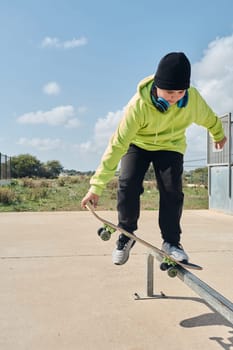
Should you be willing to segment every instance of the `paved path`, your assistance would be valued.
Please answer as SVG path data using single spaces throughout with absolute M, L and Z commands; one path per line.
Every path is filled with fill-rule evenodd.
M 0 213 L 0 311 L 0 349 L 5 350 L 163 350 L 192 350 L 233 349 L 233 328 L 224 318 L 212 310 L 188 287 L 177 278 L 171 279 L 156 266 L 156 292 L 162 291 L 171 298 L 160 299 L 134 300 L 134 293 L 142 294 L 146 292 L 146 249 L 138 244 L 134 246 L 130 259 L 126 265 L 120 267 L 112 264 L 111 255 L 116 236 L 107 242 L 101 241 L 96 234 L 99 224 L 88 211 L 76 212 L 32 213 Z M 204 270 L 195 274 L 227 298 L 232 301 L 233 259 L 233 216 L 204 210 L 186 210 L 182 220 L 183 232 L 182 242 L 191 257 L 192 261 L 204 266 Z M 157 222 L 157 212 L 145 211 L 141 213 L 138 232 L 146 240 L 160 247 L 161 243 Z M 100 212 L 106 218 L 116 223 L 117 212 Z

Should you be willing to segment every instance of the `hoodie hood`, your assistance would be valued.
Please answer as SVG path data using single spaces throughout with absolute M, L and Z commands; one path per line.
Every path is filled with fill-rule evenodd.
M 144 103 L 148 104 L 154 108 L 153 104 L 151 100 L 150 94 L 151 88 L 153 84 L 154 80 L 154 76 L 150 75 L 152 76 L 149 76 L 140 81 L 137 87 L 137 91 L 140 97 L 143 101 Z

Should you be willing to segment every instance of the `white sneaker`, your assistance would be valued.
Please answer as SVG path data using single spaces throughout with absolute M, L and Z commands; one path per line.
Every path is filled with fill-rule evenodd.
M 116 248 L 113 251 L 112 256 L 112 260 L 114 264 L 118 265 L 122 265 L 126 263 L 129 258 L 130 251 L 134 244 L 135 244 L 135 240 L 129 238 L 122 234 L 121 234 L 118 239 Z
M 176 245 L 172 245 L 171 243 L 165 242 L 162 245 L 162 250 L 167 254 L 173 258 L 178 261 L 188 261 L 189 259 L 188 255 L 186 253 L 183 249 L 183 248 L 180 244 Z

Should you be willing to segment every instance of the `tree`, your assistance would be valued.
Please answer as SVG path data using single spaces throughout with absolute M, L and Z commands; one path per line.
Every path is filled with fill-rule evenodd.
M 53 161 L 49 161 L 42 166 L 43 170 L 42 172 L 44 176 L 45 177 L 50 178 L 54 178 L 58 177 L 61 172 L 62 172 L 63 168 L 63 167 L 60 162 L 56 160 L 51 160 Z
M 11 176 L 14 178 L 31 177 L 35 177 L 40 176 L 41 168 L 41 162 L 35 157 L 29 154 L 20 154 L 22 155 L 12 157 L 11 160 Z

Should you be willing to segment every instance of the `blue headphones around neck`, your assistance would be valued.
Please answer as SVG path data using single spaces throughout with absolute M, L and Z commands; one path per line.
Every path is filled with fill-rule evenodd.
M 168 101 L 161 97 L 157 97 L 152 93 L 157 90 L 156 89 L 155 85 L 153 83 L 150 94 L 151 96 L 151 100 L 154 106 L 162 113 L 167 111 L 170 105 Z M 188 90 L 186 90 L 185 94 L 182 99 L 181 99 L 177 102 L 177 106 L 180 108 L 186 107 L 188 103 Z

